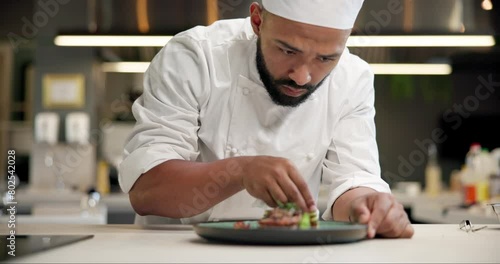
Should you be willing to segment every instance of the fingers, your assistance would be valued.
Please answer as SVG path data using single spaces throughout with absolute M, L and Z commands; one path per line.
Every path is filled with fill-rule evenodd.
M 408 222 L 403 232 L 400 237 L 403 238 L 411 238 L 414 234 L 414 229 L 410 222 L 408 220 Z
M 368 208 L 371 208 L 371 214 L 370 219 L 368 223 L 368 237 L 373 238 L 377 232 L 377 231 L 395 202 L 394 196 L 386 194 L 379 193 L 376 195 L 369 196 L 367 200 L 367 204 Z
M 261 195 L 261 199 L 270 207 L 276 207 L 278 206 L 275 200 L 272 195 L 268 192 L 265 192 Z
M 414 235 L 414 230 L 402 205 L 396 201 L 393 195 L 382 193 L 378 193 L 366 196 L 354 201 L 351 210 L 351 215 L 353 215 L 359 223 L 365 223 L 367 217 L 368 219 L 368 231 L 367 238 L 373 238 L 377 234 L 378 234 L 384 237 L 401 238 L 410 238 Z
M 362 224 L 367 224 L 370 219 L 370 210 L 367 205 L 365 196 L 353 201 L 349 217 L 350 222 L 354 222 Z
M 391 209 L 391 210 L 387 216 L 387 221 L 386 226 L 382 225 L 387 231 L 380 234 L 387 237 L 394 237 L 409 238 L 413 236 L 413 228 L 410 222 L 402 204 L 396 203 Z
M 279 183 L 283 190 L 286 194 L 290 201 L 294 202 L 305 212 L 310 212 L 316 210 L 315 202 L 313 197 L 309 190 L 309 188 L 307 184 L 301 176 L 293 165 L 288 167 L 288 177 L 281 177 Z
M 289 202 L 293 202 L 299 207 L 303 210 L 307 207 L 305 202 L 298 188 L 288 176 L 283 176 L 285 177 L 280 177 L 280 179 L 278 179 L 278 183 L 281 189 L 286 196 Z
M 274 182 L 268 186 L 268 190 L 273 200 L 278 206 L 279 202 L 283 204 L 288 202 L 288 200 L 287 196 L 283 191 L 281 187 L 278 183 L 279 182 Z
M 247 168 L 248 172 L 243 178 L 243 185 L 249 194 L 264 201 L 268 205 L 273 207 L 277 206 L 277 201 L 284 203 L 289 202 L 294 202 L 302 210 L 307 212 L 316 210 L 315 202 L 306 183 L 293 164 L 288 159 L 263 156 L 254 159 L 249 168 Z
M 385 237 L 411 237 L 413 229 L 411 225 L 407 215 L 404 210 L 403 206 L 399 203 L 394 203 L 394 204 L 389 211 L 386 216 L 384 220 L 377 231 L 378 234 Z

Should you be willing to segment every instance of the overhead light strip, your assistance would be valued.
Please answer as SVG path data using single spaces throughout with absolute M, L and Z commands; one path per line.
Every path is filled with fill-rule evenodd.
M 376 75 L 447 75 L 451 74 L 452 70 L 451 66 L 448 64 L 405 64 L 399 63 L 391 64 L 387 64 L 370 64 L 373 71 Z
M 105 46 L 108 47 L 161 47 L 165 45 L 173 36 L 115 36 L 111 35 L 107 36 L 102 36 L 68 35 L 61 35 L 56 37 L 54 41 L 56 46 L 75 46 L 86 47 L 84 46 L 93 47 Z
M 493 36 L 486 35 L 454 36 L 447 35 L 425 36 L 351 36 L 347 42 L 347 47 L 490 47 L 495 45 L 495 40 Z M 59 46 L 92 46 L 137 47 L 163 47 L 173 36 L 126 36 L 110 35 L 106 36 L 84 35 L 60 35 L 55 38 L 55 44 Z
M 147 69 L 148 68 L 150 63 L 148 62 L 108 62 L 106 63 L 102 63 L 102 70 L 105 72 L 128 73 L 144 73 Z
M 445 35 L 438 35 L 434 36 L 430 35 L 427 36 L 421 35 L 419 36 L 350 36 L 347 42 L 347 46 L 352 47 L 490 47 L 495 45 L 495 40 L 493 36 L 485 35 L 469 35 L 467 36 L 463 35 L 459 36 Z
M 369 64 L 376 75 L 449 75 L 452 71 L 451 66 L 447 64 L 399 64 Z M 108 62 L 102 64 L 102 70 L 105 72 L 128 73 L 144 73 L 149 66 L 150 62 Z

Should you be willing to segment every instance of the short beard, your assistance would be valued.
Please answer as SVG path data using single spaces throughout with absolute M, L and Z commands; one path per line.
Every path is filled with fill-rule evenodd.
M 281 106 L 292 107 L 297 107 L 309 98 L 309 97 L 323 83 L 326 77 L 320 81 L 317 85 L 311 85 L 307 84 L 303 86 L 299 86 L 293 80 L 289 79 L 274 79 L 268 70 L 262 53 L 260 38 L 257 41 L 256 64 L 257 68 L 260 78 L 264 85 L 271 98 L 274 103 Z M 291 87 L 299 89 L 306 89 L 307 91 L 305 94 L 299 97 L 292 97 L 282 93 L 278 87 L 284 85 Z

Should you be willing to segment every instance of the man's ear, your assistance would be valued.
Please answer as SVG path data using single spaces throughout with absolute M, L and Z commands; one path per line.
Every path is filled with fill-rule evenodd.
M 251 23 L 254 33 L 258 36 L 260 36 L 260 33 L 263 20 L 263 8 L 256 2 L 255 2 L 251 4 L 250 9 L 250 17 Z

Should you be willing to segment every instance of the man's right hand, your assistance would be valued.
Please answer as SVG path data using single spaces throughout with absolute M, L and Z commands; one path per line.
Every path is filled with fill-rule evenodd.
M 306 183 L 294 165 L 288 159 L 269 156 L 255 156 L 251 157 L 241 157 L 249 160 L 243 168 L 242 183 L 243 187 L 253 196 L 264 201 L 269 207 L 277 207 L 277 201 L 284 203 L 289 202 L 294 202 L 304 211 L 308 212 L 316 210 L 315 202 Z
M 159 164 L 142 175 L 135 183 L 129 193 L 131 203 L 135 211 L 141 215 L 155 215 L 173 218 L 184 218 L 198 215 L 235 194 L 245 189 L 253 196 L 264 201 L 270 206 L 276 207 L 276 201 L 285 202 L 295 202 L 303 211 L 310 211 L 315 210 L 315 204 L 307 185 L 297 170 L 288 159 L 265 156 L 242 156 L 205 163 L 180 160 L 170 160 Z M 215 191 L 206 195 L 207 186 L 216 186 Z M 213 177 L 213 175 L 223 175 L 223 183 Z M 202 195 L 202 202 L 193 198 Z

